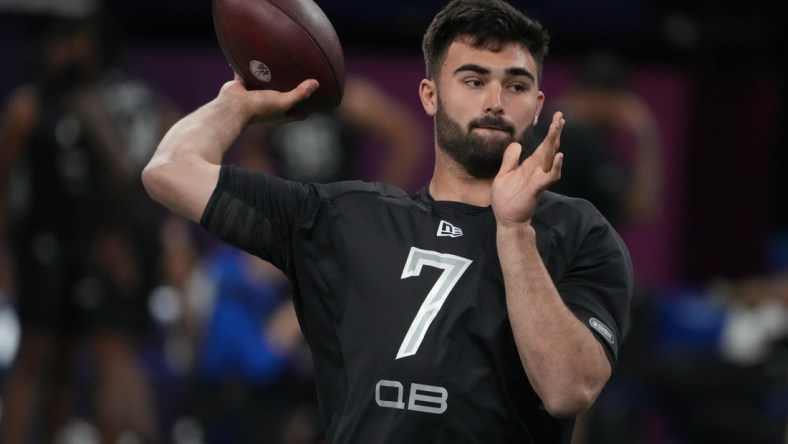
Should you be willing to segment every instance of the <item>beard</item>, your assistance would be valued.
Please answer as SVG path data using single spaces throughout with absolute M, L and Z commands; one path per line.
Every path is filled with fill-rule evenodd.
M 500 169 L 505 150 L 513 142 L 520 142 L 524 153 L 530 145 L 534 129 L 533 123 L 529 124 L 520 134 L 516 136 L 514 126 L 499 116 L 493 116 L 489 115 L 471 120 L 465 130 L 446 113 L 442 101 L 438 98 L 436 117 L 436 139 L 438 146 L 465 170 L 472 177 L 478 179 L 490 179 L 495 177 Z M 506 135 L 485 137 L 472 131 L 476 128 L 492 128 L 502 130 Z

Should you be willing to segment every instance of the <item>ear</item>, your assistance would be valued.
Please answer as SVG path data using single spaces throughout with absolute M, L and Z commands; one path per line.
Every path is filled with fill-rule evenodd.
M 430 116 L 434 116 L 437 111 L 437 92 L 435 82 L 428 79 L 423 79 L 419 86 L 419 94 L 421 101 L 426 113 Z
M 545 96 L 543 92 L 539 91 L 537 99 L 537 107 L 533 122 L 533 125 L 536 125 L 538 121 L 539 116 L 542 110 L 544 104 Z

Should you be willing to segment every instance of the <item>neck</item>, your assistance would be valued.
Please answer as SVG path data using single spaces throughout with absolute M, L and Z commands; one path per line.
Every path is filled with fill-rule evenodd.
M 462 167 L 442 153 L 440 149 L 437 149 L 435 166 L 433 175 L 429 185 L 429 193 L 435 200 L 460 202 L 481 207 L 485 207 L 491 205 L 491 188 L 493 179 L 480 179 L 470 176 Z

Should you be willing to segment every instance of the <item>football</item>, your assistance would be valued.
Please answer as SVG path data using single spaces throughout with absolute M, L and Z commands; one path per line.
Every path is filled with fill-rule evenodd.
M 239 74 L 249 89 L 267 89 L 279 91 L 290 91 L 305 79 L 314 78 L 321 85 L 308 99 L 295 106 L 295 110 L 308 113 L 331 110 L 340 104 L 344 93 L 345 75 L 345 65 L 342 47 L 333 25 L 319 6 L 311 0 L 212 0 L 212 8 L 214 28 L 222 53 L 235 72 Z

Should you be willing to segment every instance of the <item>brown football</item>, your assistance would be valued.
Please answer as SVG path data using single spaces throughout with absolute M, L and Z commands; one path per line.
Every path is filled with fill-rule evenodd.
M 331 110 L 339 105 L 343 97 L 345 78 L 345 65 L 342 47 L 333 25 L 319 6 L 311 0 L 212 0 L 213 23 L 218 42 L 225 57 L 235 72 L 240 75 L 249 89 L 269 89 L 279 91 L 289 91 L 308 78 L 316 79 L 320 85 L 310 98 L 297 105 L 294 109 L 309 113 Z

